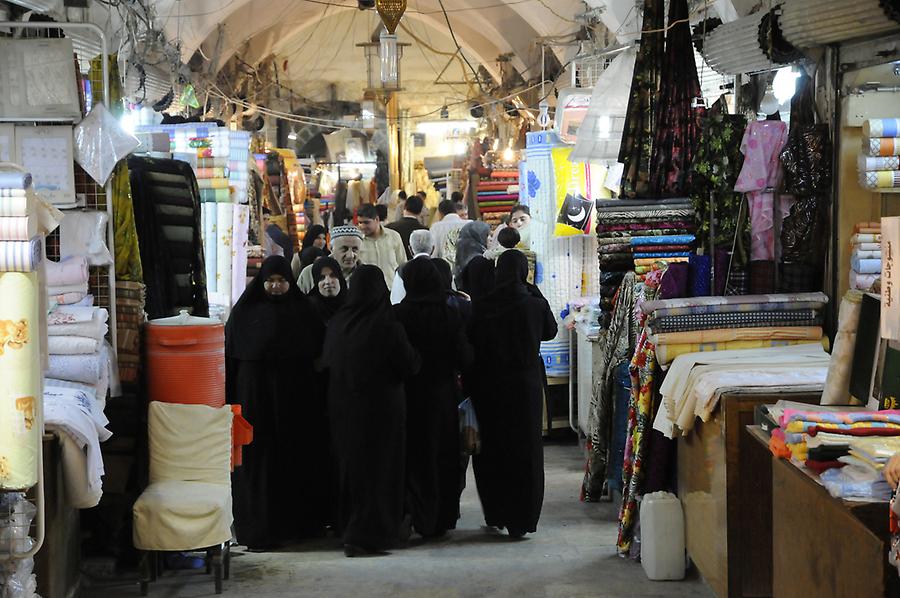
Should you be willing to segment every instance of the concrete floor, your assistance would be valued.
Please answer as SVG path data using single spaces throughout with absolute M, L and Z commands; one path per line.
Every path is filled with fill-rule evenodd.
M 232 579 L 225 582 L 225 596 L 263 598 L 312 597 L 471 598 L 491 596 L 564 598 L 585 597 L 710 597 L 714 595 L 702 581 L 694 578 L 679 582 L 650 582 L 638 563 L 618 557 L 614 549 L 617 531 L 616 512 L 612 504 L 586 504 L 577 500 L 584 467 L 580 451 L 576 445 L 550 445 L 546 449 L 546 496 L 538 532 L 519 541 L 482 529 L 483 520 L 471 470 L 462 506 L 463 515 L 457 530 L 438 543 L 424 544 L 414 538 L 410 547 L 379 558 L 349 559 L 343 555 L 339 541 L 331 539 L 304 544 L 282 552 L 263 554 L 232 550 Z M 161 580 L 151 586 L 150 596 L 162 598 L 214 596 L 212 579 L 198 572 L 166 572 Z M 130 597 L 140 595 L 134 577 L 82 588 L 81 596 L 88 598 Z

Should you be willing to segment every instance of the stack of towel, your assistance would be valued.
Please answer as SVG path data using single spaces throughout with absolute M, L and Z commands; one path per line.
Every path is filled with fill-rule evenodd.
M 856 224 L 855 233 L 851 239 L 852 252 L 851 257 L 851 267 L 849 284 L 851 289 L 868 291 L 880 277 L 882 272 L 881 253 L 881 226 L 879 222 L 865 222 Z
M 863 122 L 863 135 L 862 152 L 858 159 L 858 173 L 861 186 L 869 190 L 878 191 L 900 188 L 900 118 L 885 118 L 881 119 L 869 119 Z

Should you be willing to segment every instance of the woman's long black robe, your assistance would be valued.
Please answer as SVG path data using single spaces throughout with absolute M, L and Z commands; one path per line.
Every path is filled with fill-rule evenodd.
M 528 269 L 527 260 L 519 251 L 507 251 L 498 262 L 495 291 L 475 302 L 469 328 L 469 338 L 474 347 L 477 367 L 472 369 L 473 401 L 479 422 L 482 445 L 480 454 L 473 459 L 477 486 L 487 524 L 527 534 L 536 531 L 543 501 L 544 483 L 542 434 L 543 370 L 539 353 L 541 340 L 552 340 L 557 332 L 557 325 L 548 303 L 535 288 L 525 283 Z

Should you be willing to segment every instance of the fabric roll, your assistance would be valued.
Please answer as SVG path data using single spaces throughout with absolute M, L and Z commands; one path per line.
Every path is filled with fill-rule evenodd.
M 636 259 L 651 258 L 669 258 L 684 257 L 686 258 L 692 256 L 691 252 L 686 251 L 682 252 L 634 252 L 633 254 Z
M 854 258 L 851 260 L 852 268 L 855 272 L 862 274 L 872 274 L 881 273 L 882 269 L 882 261 L 879 259 L 864 259 Z
M 851 289 L 866 291 L 869 291 L 878 280 L 880 278 L 880 274 L 862 274 L 852 271 L 851 270 L 849 277 L 849 285 Z
M 900 187 L 900 170 L 889 170 L 891 171 L 860 172 L 860 183 L 865 188 L 874 190 L 881 189 L 891 189 Z
M 838 319 L 838 328 L 835 338 L 824 391 L 820 403 L 824 405 L 844 405 L 849 404 L 850 394 L 849 387 L 853 361 L 856 345 L 863 294 L 855 290 L 851 290 L 842 298 Z
M 633 260 L 634 265 L 639 266 L 651 266 L 658 262 L 677 263 L 682 262 L 687 263 L 690 259 L 687 257 L 675 257 L 671 258 L 642 258 Z
M 807 340 L 752 340 L 748 341 L 734 341 L 718 343 L 659 345 L 655 348 L 657 360 L 660 365 L 666 365 L 675 360 L 678 356 L 690 353 L 750 349 L 812 344 Z M 828 339 L 824 338 L 819 342 L 814 344 L 827 347 Z
M 763 295 L 752 295 L 737 297 L 727 297 L 723 296 L 690 298 L 675 300 L 663 300 L 648 301 L 641 304 L 641 309 L 645 314 L 664 315 L 679 315 L 685 313 L 714 313 L 720 311 L 783 311 L 791 309 L 820 309 L 828 303 L 828 296 L 821 292 Z M 742 306 L 755 306 L 759 306 L 752 309 L 741 309 Z M 711 311 L 694 311 L 699 309 L 711 309 Z M 778 306 L 785 306 L 779 310 Z
M 875 259 L 880 260 L 882 259 L 882 255 L 881 251 L 854 251 L 851 255 L 851 259 Z
M 247 284 L 247 253 L 249 238 L 250 207 L 245 204 L 234 204 L 232 252 L 233 250 L 232 269 L 232 304 L 236 304 L 246 288 Z
M 216 204 L 217 210 L 216 274 L 217 280 L 216 291 L 220 297 L 220 301 L 230 301 L 232 289 L 232 269 L 233 263 L 232 248 L 234 208 L 233 204 Z
M 667 332 L 685 332 L 733 327 L 738 328 L 756 328 L 786 326 L 820 326 L 820 319 L 816 310 L 791 310 L 772 312 L 746 312 L 699 314 L 694 314 L 679 316 L 668 316 L 649 320 L 647 326 L 656 334 Z
M 212 293 L 217 291 L 217 276 L 216 276 L 218 264 L 217 251 L 218 241 L 217 222 L 218 210 L 216 204 L 206 203 L 201 205 L 203 228 L 203 234 L 205 265 L 207 288 L 208 292 Z
M 881 230 L 880 226 L 861 226 L 858 223 L 854 228 L 855 233 L 870 234 L 881 234 Z
M 0 241 L 0 272 L 33 272 L 40 265 L 42 258 L 42 241 L 41 237 L 35 237 L 27 241 Z
M 867 234 L 859 233 L 853 235 L 850 240 L 851 244 L 878 243 L 880 244 L 881 240 L 881 234 Z
M 681 263 L 670 264 L 663 275 L 660 286 L 660 296 L 665 299 L 670 299 L 686 297 L 689 291 L 689 264 Z
M 199 167 L 195 170 L 196 178 L 199 179 L 213 179 L 228 178 L 229 174 L 228 169 L 223 167 Z
M 693 243 L 697 238 L 693 235 L 664 235 L 660 236 L 640 237 L 631 237 L 631 244 L 636 246 L 653 245 L 688 245 Z
M 863 137 L 876 138 L 888 137 L 895 138 L 900 137 L 900 118 L 878 118 L 874 119 L 868 119 L 863 122 Z
M 48 339 L 48 350 L 50 355 L 77 355 L 98 353 L 100 346 L 100 341 L 89 337 L 67 336 L 50 336 Z
M 29 202 L 28 198 L 24 195 L 13 197 L 4 197 L 0 189 L 0 217 L 22 217 L 28 215 Z
M 227 178 L 216 178 L 214 179 L 198 179 L 197 182 L 198 186 L 201 190 L 204 189 L 227 189 L 229 183 Z
M 3 171 L 4 172 L 0 172 L 0 188 L 22 190 L 28 189 L 32 183 L 32 176 L 28 173 Z
M 222 169 L 230 166 L 227 158 L 198 158 L 197 163 L 198 169 Z M 245 169 L 246 165 L 244 165 Z
M 48 287 L 54 287 L 72 285 L 80 285 L 88 281 L 89 271 L 87 260 L 84 256 L 73 256 L 64 260 L 57 262 L 49 260 L 45 260 L 46 283 Z
M 60 379 L 91 385 L 99 384 L 101 377 L 101 367 L 102 363 L 101 354 L 98 352 L 93 354 L 85 355 L 50 355 L 47 376 Z
M 677 206 L 678 208 L 689 207 L 692 205 L 691 199 L 687 197 L 681 198 L 667 198 L 663 200 L 653 199 L 602 199 L 596 201 L 596 205 L 599 210 L 614 208 L 619 209 L 624 208 L 628 209 L 646 207 L 651 207 L 663 204 L 667 206 Z
M 880 236 L 878 242 L 866 242 L 852 243 L 851 245 L 852 249 L 856 250 L 865 251 L 881 251 Z
M 863 138 L 863 151 L 870 156 L 881 157 L 900 156 L 900 138 L 889 138 Z
M 37 457 L 41 446 L 42 424 L 41 377 L 42 373 L 40 316 L 38 307 L 41 303 L 38 273 L 5 272 L 0 274 L 0 371 L 0 428 L 0 490 L 26 490 L 37 482 Z M 5 184 L 12 183 L 7 179 Z
M 869 156 L 862 154 L 858 156 L 858 172 L 862 173 L 882 171 L 893 171 L 900 170 L 900 156 L 888 156 L 884 157 L 878 156 Z
M 36 235 L 38 231 L 37 220 L 34 218 L 26 216 L 20 217 L 0 217 L 0 241 L 27 241 Z
M 231 197 L 230 190 L 227 188 L 210 189 L 202 188 L 200 190 L 200 198 L 202 202 L 211 203 L 218 203 L 229 202 Z
M 14 189 L 0 188 L 0 198 L 23 198 L 27 196 L 27 190 L 23 189 Z
M 755 260 L 748 263 L 749 275 L 749 285 L 750 293 L 754 295 L 770 294 L 775 292 L 775 265 L 774 261 L 766 260 Z
M 711 286 L 712 264 L 711 257 L 707 255 L 701 256 L 690 256 L 689 261 L 689 280 L 690 294 L 694 297 L 701 297 L 711 295 Z
M 715 329 L 685 332 L 662 333 L 651 336 L 651 342 L 658 345 L 699 344 L 714 342 L 724 342 L 762 340 L 820 340 L 823 336 L 823 331 L 821 327 L 763 327 L 759 328 L 735 328 Z

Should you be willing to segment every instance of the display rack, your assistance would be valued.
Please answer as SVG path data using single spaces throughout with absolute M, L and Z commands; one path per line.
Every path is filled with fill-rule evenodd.
M 100 43 L 102 97 L 95 98 L 95 102 L 106 102 L 109 96 L 108 40 L 102 29 L 91 23 L 13 22 L 4 20 L 0 25 L 0 29 L 45 30 L 49 29 L 77 31 L 96 36 Z M 44 491 L 43 450 L 38 450 L 37 461 L 37 483 L 26 494 L 34 499 L 38 509 L 28 533 L 34 532 L 34 543 L 27 552 L 0 553 L 0 562 L 15 559 L 19 560 L 33 558 L 44 545 L 46 513 Z M 111 183 L 107 184 L 106 188 L 96 185 L 80 168 L 76 168 L 76 194 L 84 194 L 86 207 L 106 211 L 108 215 L 107 240 L 108 247 L 114 253 L 114 222 L 111 198 Z M 108 267 L 107 284 L 103 285 L 103 274 L 92 269 L 90 282 L 98 304 L 108 309 L 110 318 L 109 334 L 113 355 L 117 348 L 115 301 L 115 263 Z M 5 118 L 0 114 L 0 123 L 75 124 L 71 119 L 43 118 Z M 58 231 L 46 239 L 48 256 L 53 249 L 58 256 Z M 88 73 L 90 58 L 82 54 L 78 56 L 79 65 L 83 66 L 86 60 Z M 39 423 L 43 428 L 43 417 Z

